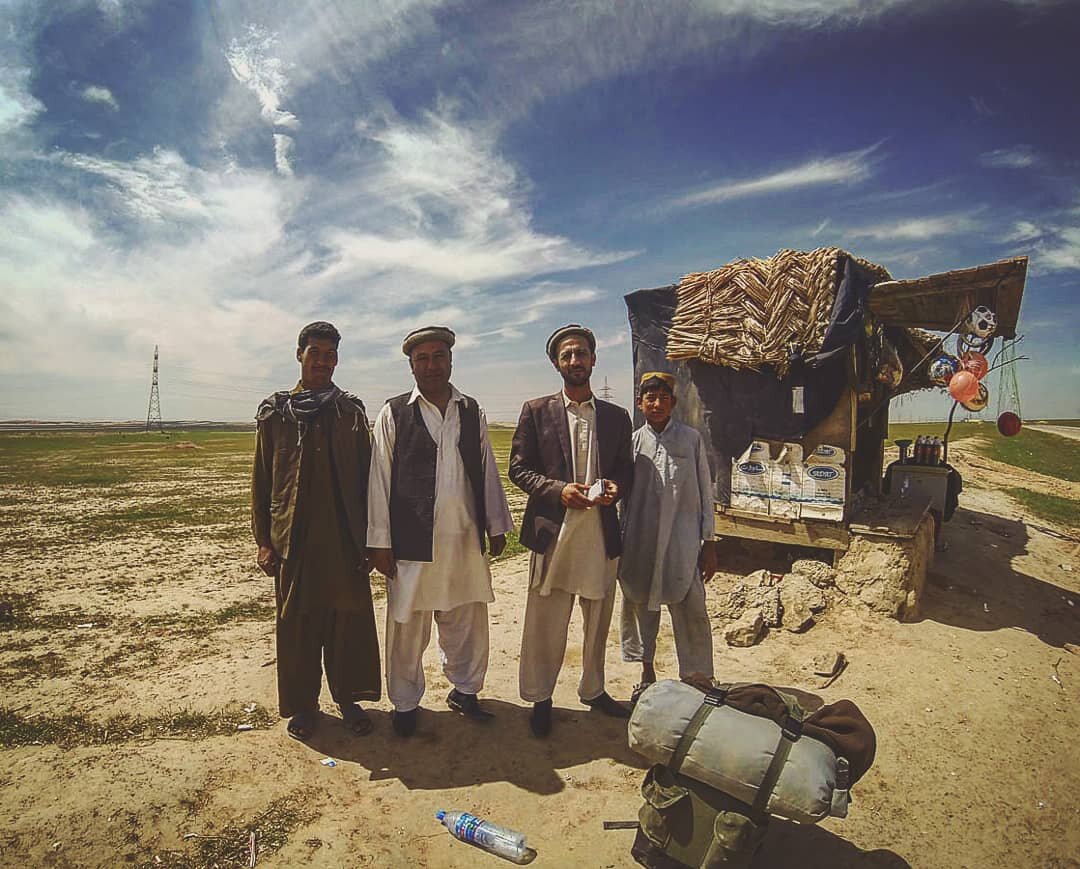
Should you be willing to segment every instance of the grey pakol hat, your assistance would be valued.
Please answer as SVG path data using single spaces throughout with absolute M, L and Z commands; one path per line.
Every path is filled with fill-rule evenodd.
M 402 352 L 408 356 L 413 348 L 422 343 L 430 341 L 439 341 L 445 343 L 449 347 L 453 347 L 456 337 L 452 330 L 444 326 L 425 326 L 409 333 L 405 337 L 402 344 Z
M 554 362 L 557 358 L 557 349 L 559 344 L 563 339 L 572 335 L 579 335 L 585 338 L 592 353 L 596 351 L 596 340 L 592 331 L 579 324 L 568 324 L 557 329 L 547 340 L 546 351 L 549 358 Z

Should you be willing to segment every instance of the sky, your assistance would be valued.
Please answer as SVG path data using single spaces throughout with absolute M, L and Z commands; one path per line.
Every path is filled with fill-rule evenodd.
M 1018 371 L 1024 417 L 1080 417 L 1080 208 L 1079 3 L 1042 0 L 619 0 L 447 2 L 440 0 L 0 0 L 0 419 L 138 419 L 146 417 L 154 347 L 160 347 L 160 403 L 164 419 L 246 420 L 264 395 L 296 382 L 295 341 L 304 323 L 326 318 L 343 332 L 336 383 L 360 395 L 372 411 L 413 384 L 400 344 L 407 331 L 435 322 L 456 330 L 453 383 L 482 402 L 491 420 L 513 423 L 525 399 L 557 390 L 559 379 L 543 354 L 546 336 L 568 321 L 589 325 L 599 337 L 594 387 L 608 385 L 616 403 L 632 403 L 631 350 L 623 295 L 745 257 L 835 245 L 883 265 L 901 279 L 1024 255 L 1031 258 L 1018 332 L 1025 336 Z M 894 409 L 897 418 L 942 417 L 951 405 L 942 394 L 926 392 Z

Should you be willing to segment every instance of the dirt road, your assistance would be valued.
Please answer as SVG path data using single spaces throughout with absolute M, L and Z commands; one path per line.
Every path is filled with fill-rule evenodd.
M 1029 425 L 1026 427 L 1034 430 L 1052 433 L 1075 440 L 1080 440 L 1080 427 L 1065 426 L 1057 425 L 1045 425 L 1037 424 L 1035 425 Z

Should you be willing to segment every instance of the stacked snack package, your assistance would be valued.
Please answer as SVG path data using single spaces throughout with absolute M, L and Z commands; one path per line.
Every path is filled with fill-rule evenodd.
M 742 511 L 769 514 L 771 479 L 770 481 L 771 463 L 770 448 L 768 442 L 756 440 L 751 443 L 740 457 L 732 460 L 731 487 L 731 508 Z
M 806 461 L 803 482 L 800 514 L 802 518 L 839 521 L 843 519 L 846 491 L 845 451 L 841 448 L 822 444 L 814 450 Z
M 803 464 L 803 450 L 801 444 L 784 442 L 781 446 L 776 459 L 770 462 L 770 514 L 781 518 L 796 519 L 800 517 L 800 504 L 803 497 L 803 483 L 805 475 L 805 468 Z

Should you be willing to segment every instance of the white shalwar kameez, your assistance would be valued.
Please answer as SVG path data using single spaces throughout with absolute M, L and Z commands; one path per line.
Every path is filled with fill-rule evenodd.
M 582 673 L 577 692 L 584 701 L 594 699 L 604 692 L 606 642 L 613 610 L 618 559 L 607 558 L 599 509 L 567 509 L 556 539 L 545 554 L 533 553 L 530 562 L 530 588 L 527 601 L 519 667 L 520 697 L 529 703 L 551 699 L 565 655 L 568 628 L 576 594 L 583 619 Z M 594 398 L 580 403 L 571 401 L 563 391 L 571 443 L 572 468 L 575 482 L 591 485 L 597 478 L 596 408 Z
M 426 688 L 422 660 L 430 639 L 432 618 L 438 626 L 439 657 L 448 680 L 461 692 L 475 694 L 482 689 L 488 664 L 489 647 L 487 605 L 494 600 L 488 559 L 480 550 L 472 489 L 459 451 L 461 394 L 453 385 L 445 416 L 414 387 L 407 403 L 419 402 L 422 419 L 437 448 L 432 562 L 397 560 L 395 577 L 387 583 L 386 666 L 387 693 L 396 710 L 404 712 L 417 708 Z M 375 421 L 368 499 L 368 547 L 392 549 L 389 509 L 391 470 L 395 441 L 395 423 L 389 405 L 384 405 Z M 512 531 L 513 523 L 492 450 L 485 414 L 480 408 L 480 432 L 486 511 L 484 526 L 492 538 Z

